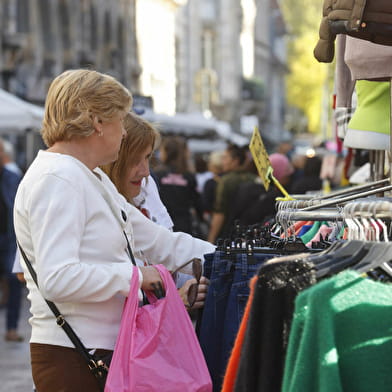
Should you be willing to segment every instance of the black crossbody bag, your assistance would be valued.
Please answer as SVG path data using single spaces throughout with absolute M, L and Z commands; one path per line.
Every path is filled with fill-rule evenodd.
M 109 369 L 110 364 L 112 357 L 112 353 L 104 357 L 100 358 L 90 353 L 88 349 L 84 345 L 54 303 L 44 298 L 45 301 L 55 316 L 56 322 L 65 332 L 75 347 L 75 348 L 82 356 L 90 370 L 96 378 L 98 382 L 101 391 L 104 392 L 105 384 Z M 37 275 L 19 242 L 17 243 L 21 254 L 33 279 L 39 291 Z M 127 247 L 132 264 L 136 266 L 136 262 L 133 255 L 126 232 L 124 233 L 127 243 Z

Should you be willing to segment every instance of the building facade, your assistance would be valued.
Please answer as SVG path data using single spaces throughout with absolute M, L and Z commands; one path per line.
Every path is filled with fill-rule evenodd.
M 27 100 L 43 104 L 50 81 L 65 69 L 83 67 L 90 67 L 113 75 L 132 90 L 138 90 L 140 73 L 135 30 L 135 8 L 132 0 L 120 0 L 108 2 L 104 0 L 2 0 L 1 5 L 1 30 L 0 55 L 1 87 Z
M 177 89 L 176 102 L 177 111 L 184 112 L 199 111 L 208 116 L 213 116 L 221 120 L 228 121 L 236 131 L 241 132 L 241 119 L 250 116 L 256 118 L 261 130 L 272 143 L 278 143 L 282 137 L 288 136 L 284 129 L 286 98 L 285 100 L 285 76 L 287 72 L 285 40 L 286 30 L 278 0 L 189 0 L 180 10 L 177 17 L 176 44 Z
M 114 1 L 100 0 L 1 0 L 0 5 L 0 87 L 34 103 L 43 104 L 49 84 L 57 74 L 68 68 L 89 67 L 113 75 L 136 95 L 150 98 L 154 111 L 171 115 L 178 113 L 198 113 L 206 118 L 213 118 L 230 123 L 234 131 L 241 132 L 241 118 L 251 116 L 257 118 L 261 131 L 275 143 L 284 133 L 285 97 L 284 81 L 286 72 L 284 39 L 285 28 L 278 0 L 118 0 Z

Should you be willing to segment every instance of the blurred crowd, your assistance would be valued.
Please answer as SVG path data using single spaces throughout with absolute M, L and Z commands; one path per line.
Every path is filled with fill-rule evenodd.
M 151 172 L 157 183 L 160 196 L 174 223 L 173 231 L 183 231 L 214 243 L 220 238 L 228 238 L 236 224 L 250 225 L 266 221 L 274 216 L 276 197 L 284 196 L 272 181 L 267 192 L 264 188 L 248 147 L 229 144 L 225 150 L 212 152 L 208 154 L 192 154 L 189 150 L 185 139 L 177 136 L 164 136 L 154 164 L 151 165 Z M 322 156 L 308 156 L 296 153 L 291 143 L 281 143 L 269 157 L 274 176 L 289 194 L 302 194 L 322 191 L 324 182 L 321 178 Z

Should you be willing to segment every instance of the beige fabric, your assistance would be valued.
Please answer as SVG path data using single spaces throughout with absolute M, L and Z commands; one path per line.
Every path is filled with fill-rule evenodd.
M 369 41 L 347 36 L 346 41 L 346 48 L 344 58 L 344 60 L 351 72 L 351 80 L 368 79 L 375 79 L 386 78 L 388 79 L 392 77 L 392 46 L 381 45 L 373 43 Z

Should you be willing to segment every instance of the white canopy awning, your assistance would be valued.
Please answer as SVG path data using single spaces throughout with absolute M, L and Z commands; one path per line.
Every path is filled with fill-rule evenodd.
M 23 132 L 27 129 L 39 129 L 41 128 L 44 111 L 43 107 L 35 105 L 23 100 L 12 94 L 11 94 L 4 90 L 0 89 L 0 134 L 12 132 Z
M 156 113 L 151 110 L 146 110 L 141 116 L 154 123 L 160 131 L 164 133 L 168 132 L 183 135 L 189 138 L 206 138 L 211 140 L 221 140 L 221 144 L 228 141 L 241 145 L 245 145 L 249 143 L 250 138 L 234 132 L 228 122 L 218 120 L 214 118 L 205 118 L 202 113 L 198 112 L 192 113 L 176 113 L 175 115 L 171 116 L 164 114 Z

